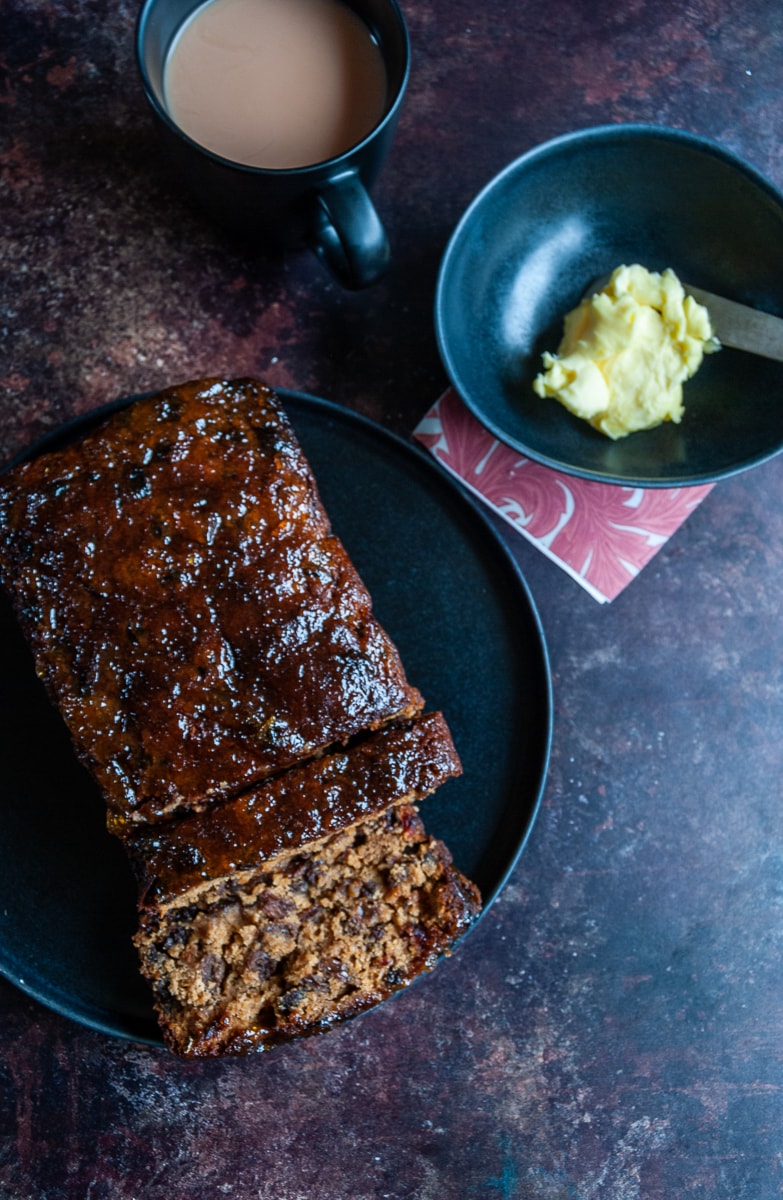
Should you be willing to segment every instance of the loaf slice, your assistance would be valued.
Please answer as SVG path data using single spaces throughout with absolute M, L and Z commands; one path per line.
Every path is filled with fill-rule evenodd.
M 107 801 L 110 828 L 120 832 L 130 822 L 154 822 L 181 810 L 196 810 L 392 719 L 421 711 L 422 698 L 406 679 L 397 651 L 373 615 L 370 597 L 328 520 L 309 466 L 275 394 L 259 382 L 204 380 L 172 388 L 133 403 L 77 442 L 17 467 L 0 479 L 0 573 L 36 657 L 37 669 L 71 732 L 77 752 L 95 776 Z
M 140 921 L 136 941 L 143 973 L 151 984 L 163 1037 L 173 1051 L 187 1057 L 249 1053 L 294 1037 L 318 1033 L 377 1004 L 435 965 L 479 915 L 479 891 L 455 869 L 446 846 L 427 834 L 413 804 L 461 769 L 446 725 L 440 714 L 429 714 L 405 726 L 373 733 L 347 750 L 292 769 L 245 796 L 199 814 L 133 833 L 126 843 L 140 883 Z

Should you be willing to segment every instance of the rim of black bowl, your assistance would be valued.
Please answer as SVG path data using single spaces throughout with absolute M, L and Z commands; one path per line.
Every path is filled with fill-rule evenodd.
M 437 278 L 434 311 L 436 339 L 442 363 L 455 391 L 484 427 L 500 440 L 518 450 L 533 461 L 572 476 L 595 482 L 645 488 L 667 488 L 705 485 L 743 473 L 773 459 L 783 450 L 783 442 L 729 466 L 676 478 L 630 478 L 594 470 L 560 460 L 537 450 L 508 432 L 484 413 L 462 382 L 444 333 L 443 305 L 448 273 L 462 237 L 476 210 L 505 179 L 525 165 L 572 144 L 615 138 L 619 141 L 639 137 L 679 142 L 711 154 L 741 170 L 783 210 L 783 192 L 748 160 L 709 137 L 679 128 L 644 122 L 620 122 L 587 127 L 562 134 L 535 145 L 502 168 L 477 193 L 464 211 L 449 239 L 442 257 Z

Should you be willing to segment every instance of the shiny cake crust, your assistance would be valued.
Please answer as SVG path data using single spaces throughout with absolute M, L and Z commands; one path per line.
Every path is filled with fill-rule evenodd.
M 268 871 L 280 855 L 306 847 L 311 855 L 319 842 L 394 804 L 421 800 L 463 769 L 442 713 L 418 715 L 403 726 L 391 726 L 369 734 L 349 747 L 292 768 L 233 799 L 211 805 L 207 810 L 147 827 L 130 828 L 123 840 L 137 878 L 140 909 L 161 914 L 176 904 L 191 903 L 197 894 L 224 877 L 236 878 L 262 864 Z
M 67 723 L 78 753 L 97 778 L 109 808 L 109 825 L 120 834 L 128 822 L 154 822 L 176 811 L 201 809 L 214 798 L 232 795 L 328 747 L 422 708 L 421 696 L 407 683 L 398 653 L 372 614 L 371 599 L 329 523 L 307 461 L 274 392 L 256 381 L 201 380 L 137 400 L 79 441 L 15 468 L 0 480 L 0 572 L 36 658 L 37 669 Z

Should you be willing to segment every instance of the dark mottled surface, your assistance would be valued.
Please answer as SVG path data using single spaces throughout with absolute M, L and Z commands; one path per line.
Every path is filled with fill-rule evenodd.
M 498 1197 L 514 1200 L 765 1200 L 783 1192 L 783 814 L 783 637 L 781 630 L 783 464 L 778 460 L 720 485 L 617 602 L 602 608 L 526 544 L 516 550 L 541 609 L 556 682 L 556 721 L 552 765 L 540 820 L 506 891 L 480 926 L 432 978 L 343 1030 L 254 1061 L 182 1065 L 158 1050 L 110 1040 L 54 1015 L 5 984 L 0 985 L 0 1191 L 3 1200 L 214 1200 L 389 1200 Z M 716 137 L 783 186 L 783 22 L 771 2 L 600 0 L 498 0 L 482 5 L 408 0 L 415 66 L 399 137 L 375 195 L 393 241 L 395 268 L 383 284 L 360 296 L 339 292 L 307 256 L 252 262 L 205 227 L 168 178 L 134 74 L 131 45 L 134 8 L 124 0 L 1 0 L 0 163 L 3 456 L 63 419 L 114 397 L 201 374 L 262 374 L 272 383 L 325 395 L 407 433 L 444 385 L 430 317 L 438 262 L 454 223 L 475 192 L 505 163 L 546 137 L 605 121 L 650 120 Z

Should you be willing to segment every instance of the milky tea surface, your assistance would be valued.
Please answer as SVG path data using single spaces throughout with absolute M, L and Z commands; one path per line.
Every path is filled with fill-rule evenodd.
M 235 162 L 272 169 L 293 168 L 317 163 L 339 155 L 364 138 L 385 114 L 387 79 L 381 52 L 362 19 L 339 0 L 210 0 L 190 17 L 174 39 L 164 70 L 165 105 L 176 124 L 200 145 Z

